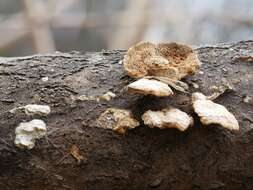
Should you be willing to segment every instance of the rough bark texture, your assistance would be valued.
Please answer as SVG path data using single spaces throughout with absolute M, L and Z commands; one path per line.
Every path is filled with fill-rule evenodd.
M 244 103 L 243 98 L 247 95 L 252 97 L 253 91 L 253 67 L 252 62 L 240 58 L 240 56 L 247 56 L 253 53 L 253 41 L 243 41 L 238 43 L 202 47 L 195 49 L 203 64 L 200 70 L 204 72 L 183 79 L 191 86 L 190 92 L 200 91 L 207 95 L 211 93 L 209 87 L 213 85 L 220 85 L 225 77 L 234 87 L 233 91 L 222 95 L 215 101 L 224 105 L 235 115 L 239 122 L 241 130 L 237 133 L 233 133 L 218 126 L 201 126 L 197 117 L 193 113 L 190 101 L 190 95 L 178 93 L 171 97 L 164 98 L 144 97 L 140 95 L 128 94 L 121 89 L 132 80 L 126 76 L 119 62 L 126 51 L 109 51 L 82 54 L 75 52 L 64 54 L 42 55 L 20 58 L 0 59 L 0 189 L 10 190 L 25 189 L 47 190 L 56 189 L 150 189 L 253 189 L 253 105 L 252 101 Z M 168 105 L 172 105 L 193 115 L 195 120 L 195 126 L 185 132 L 181 132 L 175 129 L 151 129 L 143 125 L 120 136 L 112 131 L 95 127 L 94 122 L 104 110 L 109 107 L 127 108 L 132 110 L 136 118 L 140 119 L 141 114 L 148 109 L 154 110 L 163 108 Z M 22 113 L 12 114 L 7 111 L 31 103 L 51 105 L 52 111 L 50 115 L 42 118 L 48 125 L 48 136 L 38 141 L 34 149 L 27 152 L 14 147 L 15 129 L 20 122 L 32 119 Z M 81 102 L 73 102 L 70 96 L 83 95 L 100 95 L 110 90 L 117 94 L 116 98 L 108 102 L 85 101 Z M 84 159 L 80 164 L 70 153 L 71 145 L 77 145 Z M 191 85 L 192 81 L 196 83 L 201 87 L 197 91 Z M 43 82 L 42 77 L 48 77 L 49 81 Z

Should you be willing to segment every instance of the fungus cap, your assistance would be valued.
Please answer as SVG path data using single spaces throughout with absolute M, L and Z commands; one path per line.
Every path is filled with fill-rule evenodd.
M 200 118 L 201 123 L 205 125 L 216 124 L 223 126 L 225 128 L 232 130 L 239 130 L 239 126 L 238 122 L 233 114 L 231 113 L 222 105 L 215 103 L 207 98 L 206 96 L 201 93 L 193 93 L 192 97 L 192 101 L 194 110 Z
M 153 111 L 149 110 L 145 112 L 142 116 L 142 120 L 145 122 L 143 123 L 151 128 L 152 128 L 156 127 L 161 129 L 168 128 L 176 128 L 181 131 L 185 131 L 189 126 L 193 125 L 193 118 L 186 113 L 178 109 L 174 108 L 168 108 L 160 111 Z
M 131 92 L 147 95 L 152 95 L 160 97 L 169 96 L 173 94 L 173 92 L 170 87 L 166 84 L 162 82 L 155 80 L 148 79 L 142 78 L 144 79 L 140 79 L 132 83 L 127 86 L 128 91 Z

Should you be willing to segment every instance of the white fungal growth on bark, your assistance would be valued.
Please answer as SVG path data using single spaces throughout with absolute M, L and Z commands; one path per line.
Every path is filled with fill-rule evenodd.
M 40 115 L 45 116 L 49 114 L 51 110 L 49 106 L 47 105 L 40 105 L 34 104 L 31 104 L 24 106 L 25 112 L 27 115 Z
M 112 92 L 109 91 L 107 92 L 101 96 L 99 97 L 99 101 L 103 100 L 101 101 L 105 100 L 103 101 L 109 101 L 114 98 L 117 97 L 115 96 L 117 95 Z
M 94 96 L 90 96 L 82 95 L 81 96 L 75 97 L 73 97 L 74 100 L 85 101 L 94 101 L 98 99 Z
M 123 134 L 125 133 L 127 129 L 132 129 L 138 126 L 139 126 L 139 122 L 134 118 L 132 112 L 129 110 L 114 108 L 108 108 L 106 111 L 101 114 L 97 121 L 98 126 L 106 129 L 110 129 L 115 131 L 119 133 L 119 134 Z
M 90 96 L 82 95 L 77 97 L 73 97 L 74 100 L 85 101 L 98 101 L 96 102 L 105 101 L 109 101 L 114 98 L 117 97 L 115 96 L 117 95 L 112 92 L 109 91 L 104 94 L 99 96 Z
M 209 100 L 206 96 L 201 93 L 192 93 L 192 101 L 194 110 L 198 115 L 200 118 L 201 123 L 205 125 L 213 124 L 217 124 L 222 126 L 225 128 L 232 130 L 239 130 L 239 126 L 238 122 L 233 114 L 228 111 L 224 106 L 213 102 L 214 101 Z
M 47 77 L 43 77 L 40 79 L 44 82 L 47 82 L 49 78 Z
M 174 108 L 168 108 L 160 111 L 150 111 L 152 110 L 146 111 L 142 116 L 142 120 L 145 122 L 143 123 L 151 128 L 152 128 L 156 127 L 161 129 L 170 128 L 176 128 L 181 131 L 185 131 L 189 126 L 193 125 L 193 118 L 186 113 L 178 109 Z
M 173 92 L 170 87 L 166 84 L 156 80 L 152 80 L 143 78 L 132 83 L 127 86 L 128 91 L 131 92 L 147 95 L 152 95 L 160 97 L 169 96 L 173 94 Z
M 45 122 L 39 119 L 34 119 L 28 122 L 21 122 L 17 128 L 16 127 L 15 133 L 16 137 L 15 138 L 14 144 L 18 147 L 22 149 L 32 149 L 35 145 L 36 138 L 37 139 L 39 139 L 45 136 L 47 131 L 46 125 Z

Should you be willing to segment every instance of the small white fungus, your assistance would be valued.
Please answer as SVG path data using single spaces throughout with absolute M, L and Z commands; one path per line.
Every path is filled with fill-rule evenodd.
M 35 140 L 38 139 L 39 139 L 46 135 L 47 130 L 45 122 L 39 119 L 34 119 L 28 122 L 21 122 L 17 128 L 16 127 L 15 133 L 16 137 L 15 138 L 14 144 L 18 147 L 22 149 L 28 149 L 28 150 L 32 149 L 35 145 Z
M 25 113 L 28 115 L 40 115 L 45 116 L 49 114 L 50 112 L 51 111 L 49 106 L 47 105 L 40 105 L 34 104 L 30 104 L 25 106 L 24 107 Z

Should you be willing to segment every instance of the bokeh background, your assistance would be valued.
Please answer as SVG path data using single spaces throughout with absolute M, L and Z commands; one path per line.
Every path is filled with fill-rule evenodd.
M 85 51 L 99 51 L 102 49 L 124 49 L 141 40 L 147 40 L 155 42 L 163 42 L 176 41 L 186 43 L 191 45 L 210 44 L 243 40 L 253 38 L 253 0 L 0 0 L 0 56 L 18 56 L 59 51 L 65 52 L 74 50 Z

